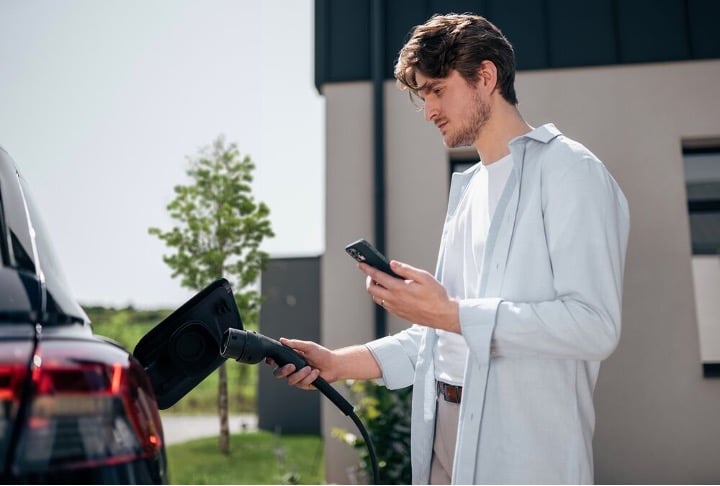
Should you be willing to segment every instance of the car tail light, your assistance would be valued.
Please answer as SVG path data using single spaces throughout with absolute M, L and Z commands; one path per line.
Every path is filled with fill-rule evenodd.
M 28 366 L 33 350 L 33 341 L 12 341 L 0 342 L 0 456 L 3 460 L 3 464 L 12 440 L 13 426 L 18 415 L 22 390 L 28 370 Z
M 33 392 L 27 407 L 25 422 L 14 460 L 15 473 L 20 473 L 124 463 L 140 458 L 156 457 L 162 449 L 162 427 L 151 387 L 141 367 L 124 351 L 109 344 L 96 341 L 57 340 L 41 342 L 33 358 L 31 374 Z

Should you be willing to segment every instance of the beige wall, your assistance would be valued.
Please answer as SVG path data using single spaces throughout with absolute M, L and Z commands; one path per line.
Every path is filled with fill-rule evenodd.
M 321 260 L 321 333 L 323 344 L 332 348 L 365 342 L 374 337 L 374 313 L 372 301 L 364 296 L 364 280 L 353 262 L 343 250 L 346 244 L 363 236 L 371 241 L 374 237 L 372 194 L 373 190 L 373 151 L 371 85 L 367 83 L 355 83 L 339 86 L 326 86 L 323 93 L 326 99 L 326 136 L 327 144 L 326 161 L 326 222 L 325 253 Z M 357 453 L 331 436 L 332 428 L 339 427 L 357 434 L 354 424 L 334 407 L 329 401 L 323 399 L 322 420 L 325 439 L 326 477 L 328 483 L 348 484 L 346 468 L 357 462 Z
M 529 122 L 536 126 L 551 121 L 567 135 L 580 140 L 603 160 L 623 188 L 630 202 L 632 225 L 625 278 L 623 334 L 619 348 L 602 367 L 596 392 L 597 420 L 595 447 L 597 483 L 682 483 L 717 482 L 720 477 L 720 380 L 703 379 L 695 305 L 681 145 L 684 138 L 720 137 L 720 61 L 707 61 L 529 72 L 518 74 L 517 85 L 520 107 Z M 374 331 L 372 303 L 364 292 L 364 282 L 342 248 L 350 240 L 362 236 L 372 240 L 372 95 L 370 83 L 325 85 L 327 136 L 327 172 L 326 253 L 323 259 L 323 338 L 330 347 L 368 340 Z M 386 88 L 387 238 L 388 255 L 433 271 L 448 190 L 448 154 L 434 128 L 412 107 L 407 97 L 388 82 Z M 348 482 L 343 469 L 352 454 L 345 454 L 335 439 L 326 436 L 327 482 Z M 325 431 L 334 423 L 352 431 L 354 427 L 344 416 L 325 408 Z M 391 318 L 390 330 L 399 330 L 406 324 Z

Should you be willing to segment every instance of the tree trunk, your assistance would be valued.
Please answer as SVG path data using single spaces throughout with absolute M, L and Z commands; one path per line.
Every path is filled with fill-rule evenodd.
M 222 363 L 218 368 L 219 376 L 218 403 L 218 408 L 220 424 L 219 448 L 221 453 L 225 455 L 229 455 L 230 451 L 229 428 L 228 411 L 228 394 L 227 377 L 226 364 Z

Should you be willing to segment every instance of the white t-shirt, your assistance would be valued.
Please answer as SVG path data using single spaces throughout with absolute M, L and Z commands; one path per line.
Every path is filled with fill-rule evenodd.
M 453 217 L 448 223 L 442 273 L 442 283 L 449 296 L 462 299 L 479 297 L 479 289 L 485 243 L 491 220 L 513 167 L 511 154 L 487 166 L 481 163 L 473 176 Z M 435 378 L 448 384 L 462 385 L 468 349 L 464 337 L 460 334 L 439 330 L 434 356 L 435 364 Z

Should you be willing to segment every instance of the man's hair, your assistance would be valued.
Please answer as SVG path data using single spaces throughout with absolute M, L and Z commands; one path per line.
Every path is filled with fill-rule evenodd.
M 503 98 L 514 106 L 518 103 L 514 87 L 515 69 L 516 69 L 514 52 L 511 44 L 497 27 L 482 16 L 470 14 L 434 15 L 425 23 L 414 28 L 410 38 L 401 50 L 395 68 L 395 77 L 403 89 L 408 89 L 415 95 L 420 88 L 416 80 L 416 74 L 421 73 L 424 77 L 435 78 L 445 78 L 450 74 L 450 70 L 455 70 L 469 83 L 474 84 L 478 78 L 478 69 L 485 60 L 493 62 L 497 69 L 497 79 L 498 87 Z

